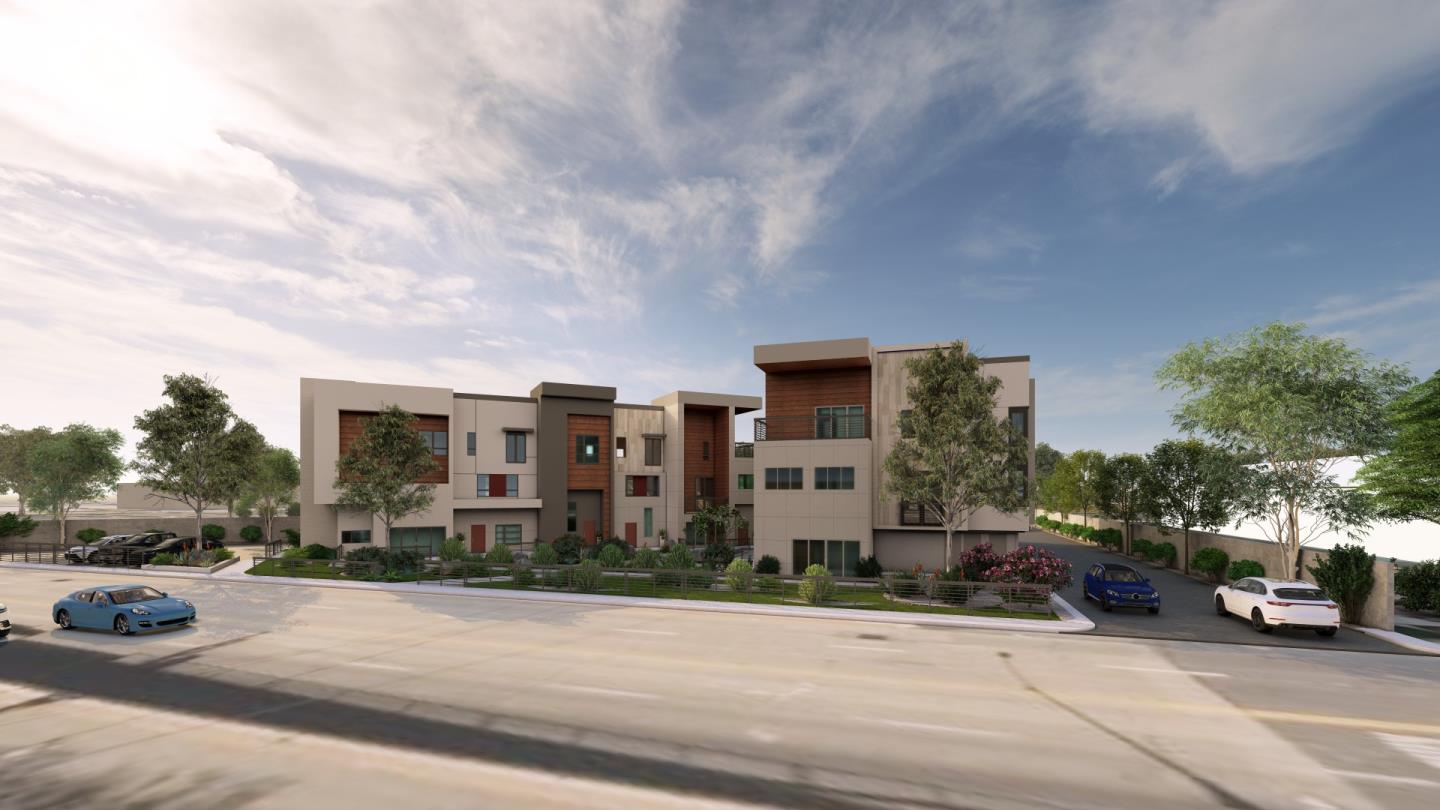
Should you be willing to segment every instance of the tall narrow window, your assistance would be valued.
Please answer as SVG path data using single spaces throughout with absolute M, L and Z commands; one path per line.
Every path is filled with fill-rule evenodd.
M 573 533 L 577 531 L 577 502 L 571 501 L 567 503 L 567 532 Z
M 643 511 L 643 536 L 648 537 L 653 537 L 653 509 L 647 506 Z
M 476 432 L 467 432 L 466 436 L 467 448 L 467 456 L 476 456 Z
M 525 463 L 527 454 L 526 441 L 526 433 L 518 431 L 506 431 L 505 435 L 506 443 L 506 463 Z
M 1020 435 L 1028 438 L 1029 434 L 1029 422 L 1028 418 L 1029 412 L 1029 407 L 1011 407 L 1009 410 L 1009 419 L 1012 425 Z
M 627 444 L 626 437 L 620 436 L 616 438 L 616 448 L 615 453 L 617 459 L 624 459 L 626 456 Z
M 644 463 L 647 466 L 661 466 L 662 462 L 662 439 L 658 437 L 648 437 L 644 439 L 644 450 L 645 454 Z
M 710 441 L 702 441 L 702 460 L 710 460 Z

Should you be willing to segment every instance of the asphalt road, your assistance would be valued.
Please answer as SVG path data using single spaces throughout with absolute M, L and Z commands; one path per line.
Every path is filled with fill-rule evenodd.
M 1427 658 L 1279 647 L 1259 648 L 1122 638 L 982 631 L 347 590 L 278 584 L 154 579 L 151 584 L 197 602 L 203 619 L 198 627 L 140 638 L 53 628 L 48 609 L 57 595 L 97 583 L 88 575 L 0 568 L 0 594 L 19 630 L 0 650 L 0 808 L 142 806 L 147 808 L 568 807 L 1031 808 L 1431 808 L 1440 800 L 1440 662 Z
M 1406 649 L 1343 627 L 1333 638 L 1322 638 L 1310 630 L 1280 628 L 1269 634 L 1256 632 L 1245 619 L 1235 616 L 1221 617 L 1216 614 L 1213 603 L 1215 587 L 1168 570 L 1153 568 L 1143 563 L 1100 548 L 1033 530 L 1022 539 L 1047 548 L 1074 565 L 1075 579 L 1071 586 L 1061 591 L 1061 596 L 1095 622 L 1097 634 L 1146 638 L 1384 653 L 1409 654 Z M 1144 608 L 1117 608 L 1109 612 L 1103 611 L 1098 603 L 1083 598 L 1081 588 L 1084 571 L 1097 562 L 1121 563 L 1130 565 L 1149 578 L 1161 593 L 1162 607 L 1158 615 L 1150 615 Z

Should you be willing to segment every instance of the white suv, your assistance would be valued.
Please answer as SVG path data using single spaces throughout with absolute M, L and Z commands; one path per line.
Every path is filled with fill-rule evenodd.
M 1216 588 L 1214 599 L 1217 614 L 1221 616 L 1238 615 L 1248 619 L 1256 630 L 1263 633 L 1272 632 L 1275 627 L 1286 627 L 1312 629 L 1322 637 L 1335 636 L 1340 624 L 1338 605 L 1331 600 L 1316 585 L 1298 580 L 1284 580 L 1261 577 L 1250 577 Z

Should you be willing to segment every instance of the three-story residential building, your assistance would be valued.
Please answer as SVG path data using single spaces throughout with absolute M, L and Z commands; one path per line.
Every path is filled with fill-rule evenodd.
M 1028 511 L 1009 514 L 986 508 L 973 515 L 958 532 L 950 561 L 944 560 L 943 532 L 936 517 L 919 505 L 902 503 L 886 496 L 883 463 L 902 431 L 902 416 L 908 408 L 906 360 L 936 344 L 874 347 L 864 338 L 755 346 L 754 362 L 765 374 L 765 415 L 755 420 L 754 464 L 756 472 L 754 536 L 756 558 L 767 553 L 780 559 L 783 571 L 798 573 L 817 562 L 837 574 L 853 574 L 858 559 L 874 554 L 886 569 L 908 569 L 918 563 L 930 570 L 951 564 L 961 551 L 987 541 L 999 551 L 1014 549 L 1019 534 L 1028 528 Z M 1029 443 L 1027 481 L 1033 487 L 1034 447 L 1034 382 L 1029 376 L 1028 356 L 984 358 L 984 372 L 1003 381 L 995 418 L 1013 420 Z

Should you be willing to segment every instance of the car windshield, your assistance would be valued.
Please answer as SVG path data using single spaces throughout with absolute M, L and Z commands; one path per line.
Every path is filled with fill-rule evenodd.
M 1107 569 L 1105 573 L 1105 580 L 1113 582 L 1139 583 L 1144 579 L 1135 571 L 1131 569 Z
M 128 604 L 164 598 L 162 593 L 150 587 L 137 587 L 110 591 L 111 600 L 116 604 Z
M 1273 591 L 1275 596 L 1282 599 L 1297 600 L 1328 601 L 1327 597 L 1321 590 L 1312 588 L 1277 588 Z

